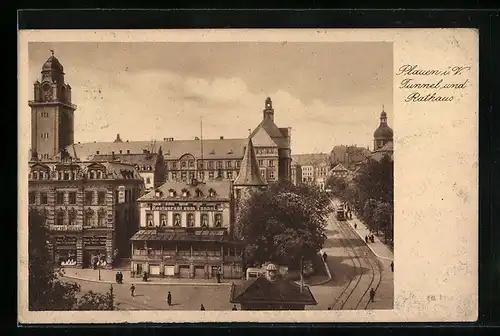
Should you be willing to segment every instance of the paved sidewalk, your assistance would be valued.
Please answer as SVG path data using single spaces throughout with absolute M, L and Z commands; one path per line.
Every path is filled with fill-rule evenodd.
M 368 246 L 378 258 L 389 260 L 392 261 L 394 258 L 394 253 L 390 250 L 388 246 L 383 243 L 377 236 L 374 236 L 374 243 L 368 242 Z M 356 233 L 360 236 L 363 241 L 365 240 L 365 236 L 370 234 L 370 232 L 363 222 L 361 222 L 353 213 L 352 218 L 353 219 L 347 220 L 354 229 L 354 224 L 357 224 L 357 228 L 355 229 Z
M 124 284 L 130 283 L 145 285 L 179 285 L 202 286 L 228 286 L 232 284 L 233 280 L 227 279 L 221 279 L 221 283 L 217 283 L 215 279 L 182 279 L 160 278 L 155 278 L 153 277 L 149 278 L 147 282 L 143 282 L 141 278 L 130 278 L 130 271 L 122 271 Z M 100 270 L 100 280 L 99 278 L 99 270 L 89 269 L 64 268 L 64 277 L 67 278 L 94 282 L 115 284 L 116 282 L 115 277 L 117 270 Z M 238 280 L 234 280 L 236 283 Z
M 367 308 L 370 309 L 393 309 L 394 303 L 394 274 L 389 266 L 394 259 L 394 254 L 385 244 L 381 242 L 379 238 L 375 235 L 374 239 L 374 243 L 368 242 L 367 245 L 375 255 L 379 258 L 381 269 L 381 283 L 375 288 L 376 293 L 374 302 L 370 302 Z M 364 241 L 365 235 L 369 235 L 369 230 L 353 213 L 353 219 L 348 221 L 353 229 L 360 237 Z M 354 224 L 357 223 L 357 228 L 354 230 Z

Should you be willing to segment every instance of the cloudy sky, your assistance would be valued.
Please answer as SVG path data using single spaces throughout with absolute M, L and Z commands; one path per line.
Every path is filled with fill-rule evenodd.
M 372 136 L 379 122 L 379 117 L 383 104 L 392 125 L 392 80 L 393 58 L 392 44 L 379 42 L 367 43 L 352 42 L 346 43 L 272 43 L 268 42 L 256 43 L 247 42 L 217 43 L 208 42 L 186 43 L 29 43 L 29 68 L 30 84 L 40 77 L 41 66 L 49 56 L 51 48 L 64 67 L 66 80 L 72 87 L 72 100 L 78 107 L 75 113 L 75 142 L 112 141 L 119 132 L 123 140 L 149 140 L 170 137 L 178 139 L 191 139 L 200 134 L 200 116 L 203 116 L 203 138 L 239 138 L 248 136 L 248 130 L 256 127 L 261 120 L 265 97 L 271 96 L 275 110 L 275 121 L 278 127 L 292 127 L 292 153 L 329 152 L 334 145 L 353 144 L 372 147 Z

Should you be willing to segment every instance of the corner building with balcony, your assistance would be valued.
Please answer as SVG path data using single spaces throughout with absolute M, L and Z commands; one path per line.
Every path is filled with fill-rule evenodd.
M 122 257 L 127 258 L 130 254 L 130 237 L 137 231 L 138 215 L 136 200 L 141 194 L 144 187 L 142 179 L 133 165 L 110 162 L 95 163 L 91 162 L 78 162 L 69 157 L 63 158 L 56 156 L 54 160 L 41 162 L 34 156 L 29 164 L 29 206 L 41 212 L 50 231 L 48 246 L 54 262 L 63 266 L 70 266 L 82 268 L 92 267 L 94 260 L 99 261 L 99 267 L 112 268 L 116 260 Z
M 231 279 L 238 279 L 242 277 L 242 243 L 234 239 L 231 234 L 234 218 L 232 188 L 232 181 L 210 181 L 203 183 L 194 179 L 188 183 L 184 182 L 170 181 L 141 197 L 138 201 L 140 209 L 140 230 L 131 238 L 132 246 L 131 275 L 139 278 L 145 272 L 152 277 L 200 278 L 208 279 L 214 277 L 219 272 L 222 278 Z

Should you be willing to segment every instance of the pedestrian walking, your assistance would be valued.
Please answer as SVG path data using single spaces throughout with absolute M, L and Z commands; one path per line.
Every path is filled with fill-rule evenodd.
M 120 284 L 118 283 L 120 283 L 119 277 L 120 279 L 119 272 L 116 272 L 115 279 L 116 283 Z
M 368 243 L 368 237 L 369 236 L 365 235 L 365 242 Z
M 354 226 L 355 229 L 357 229 L 357 223 L 355 223 Z
M 373 244 L 374 242 L 374 235 L 372 234 L 370 238 L 370 240 Z
M 205 308 L 203 304 L 201 304 L 200 310 L 203 311 L 205 311 Z
M 147 282 L 148 278 L 147 272 L 144 272 L 143 275 L 143 281 L 146 282 Z
M 120 270 L 119 272 L 119 278 L 120 284 L 123 284 L 123 274 Z
M 135 295 L 135 286 L 132 284 L 130 288 L 131 296 L 134 297 Z
M 374 302 L 375 292 L 375 291 L 372 287 L 370 290 L 370 301 L 373 302 Z
M 220 283 L 220 280 L 221 276 L 219 271 L 216 272 L 216 277 L 217 283 Z
M 168 305 L 171 306 L 172 304 L 172 298 L 171 293 L 172 292 L 168 291 L 167 300 Z
M 237 309 L 236 305 L 233 305 L 232 311 L 237 311 Z
M 327 260 L 327 255 L 325 251 L 323 254 L 323 259 L 325 263 Z
M 391 267 L 391 271 L 394 272 L 394 263 L 392 260 L 390 266 Z

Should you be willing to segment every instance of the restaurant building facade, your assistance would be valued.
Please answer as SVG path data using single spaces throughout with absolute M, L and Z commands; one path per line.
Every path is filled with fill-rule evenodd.
M 242 243 L 234 239 L 231 234 L 234 217 L 232 189 L 232 181 L 217 181 L 200 182 L 193 179 L 190 183 L 169 181 L 138 199 L 140 211 L 140 229 L 131 239 L 132 245 L 131 276 L 140 278 L 145 272 L 152 277 L 207 278 L 216 277 L 217 272 L 224 278 L 242 278 Z

